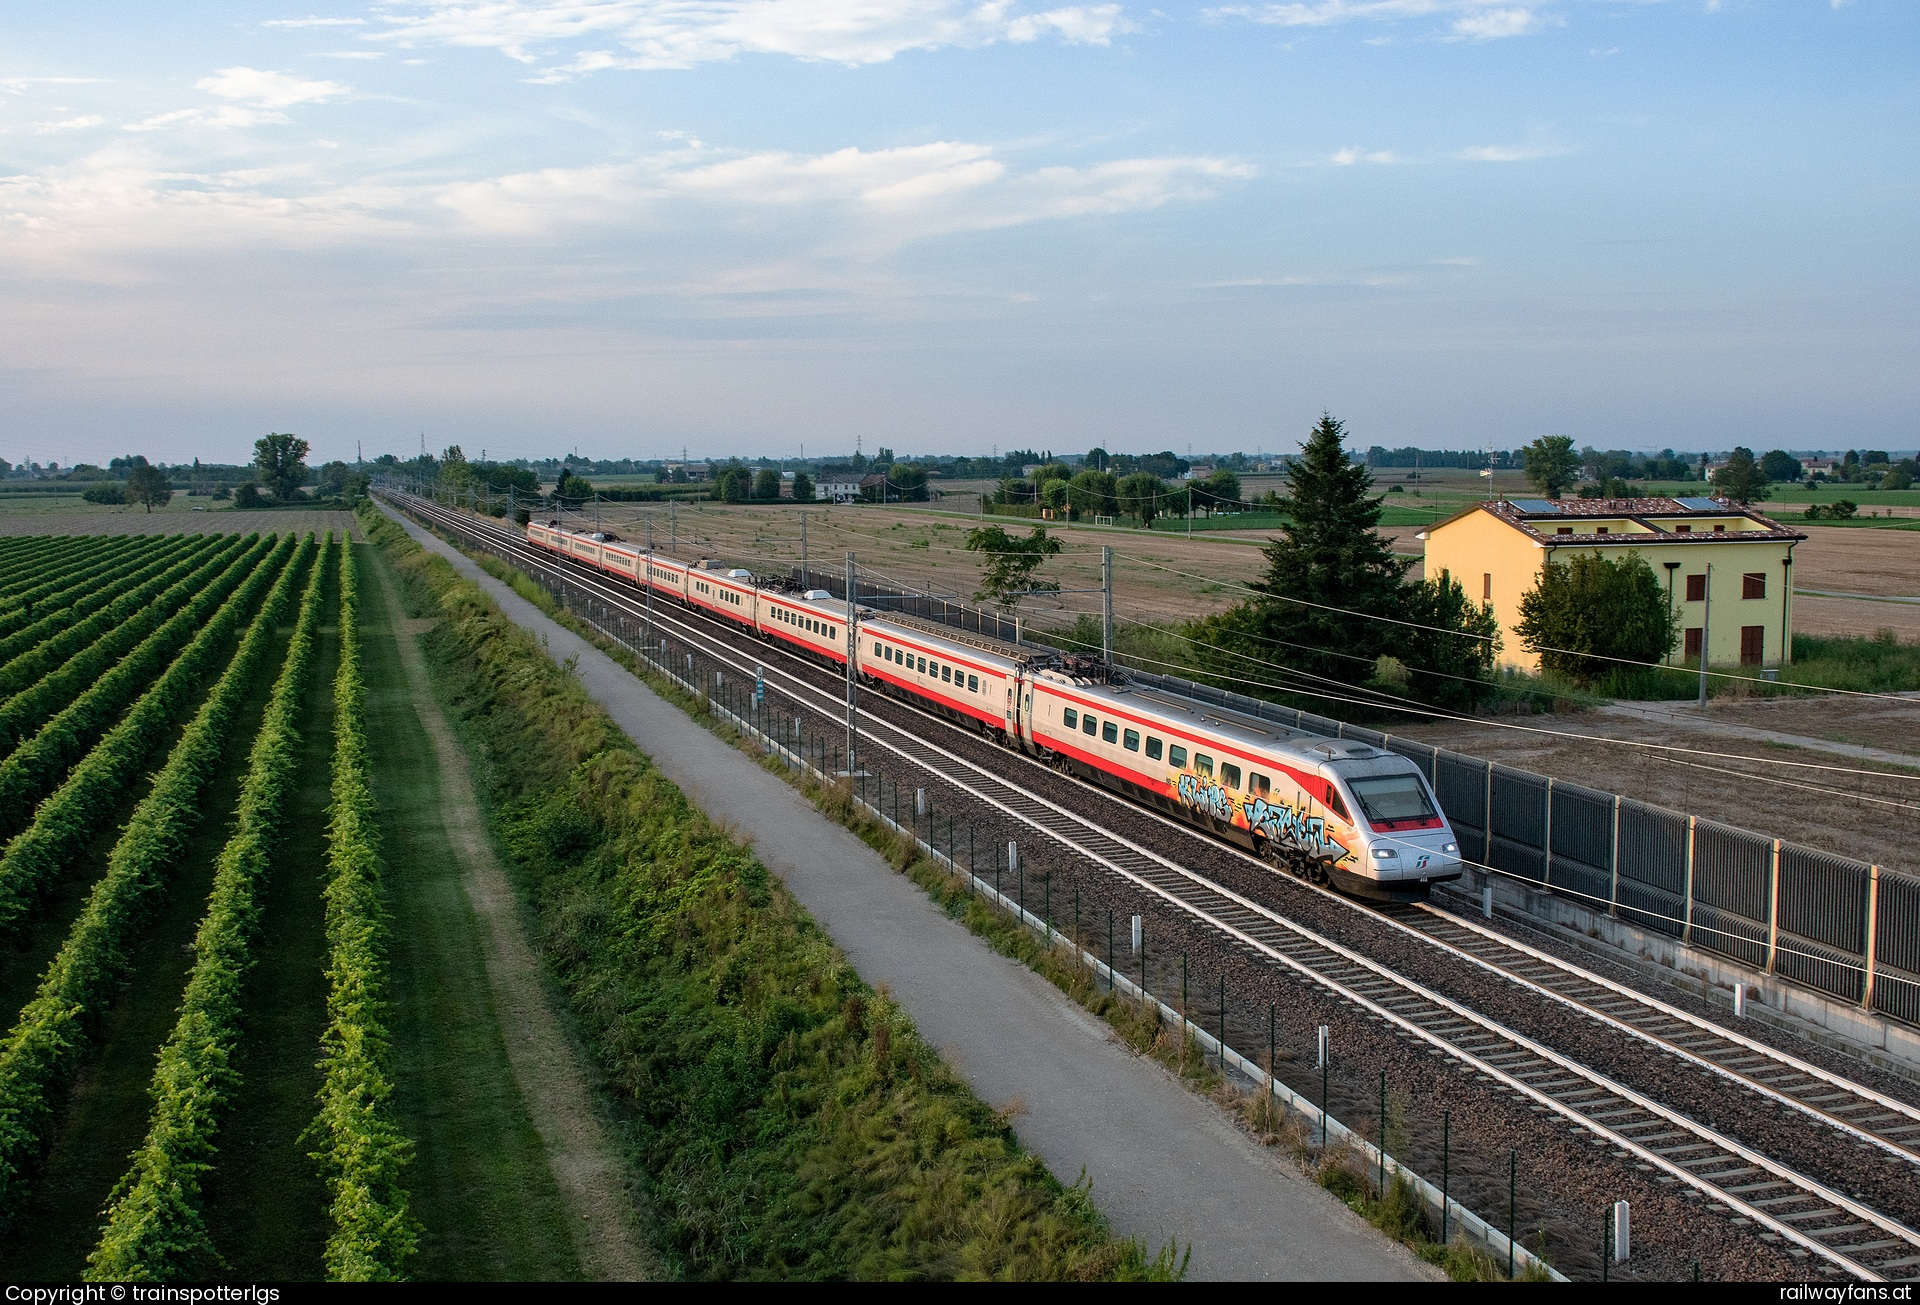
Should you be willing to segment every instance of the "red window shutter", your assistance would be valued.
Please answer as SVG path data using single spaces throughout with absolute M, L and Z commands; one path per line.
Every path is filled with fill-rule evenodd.
M 1743 578 L 1743 599 L 1764 599 L 1766 595 L 1766 573 L 1744 573 Z
M 1693 602 L 1704 601 L 1706 597 L 1706 587 L 1707 577 L 1703 572 L 1699 574 L 1691 574 L 1686 577 L 1686 601 Z
M 1764 657 L 1764 625 L 1742 626 L 1741 637 L 1741 664 L 1746 665 L 1761 665 Z
M 1684 644 L 1683 648 L 1684 656 L 1688 659 L 1698 659 L 1701 653 L 1702 641 L 1702 629 L 1698 627 L 1689 627 L 1684 632 Z

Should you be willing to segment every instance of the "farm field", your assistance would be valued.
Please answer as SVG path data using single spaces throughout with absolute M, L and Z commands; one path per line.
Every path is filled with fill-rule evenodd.
M 648 1217 L 650 1181 L 629 1141 L 638 1103 L 603 1080 L 633 1041 L 555 993 L 547 948 L 570 928 L 569 964 L 597 966 L 595 983 L 632 983 L 614 939 L 578 936 L 578 918 L 531 918 L 525 836 L 502 826 L 502 791 L 477 785 L 468 761 L 473 711 L 484 716 L 485 775 L 553 774 L 542 732 L 569 680 L 537 647 L 482 628 L 466 643 L 449 626 L 473 618 L 477 591 L 439 591 L 397 571 L 387 550 L 337 534 L 191 532 L 166 535 L 0 537 L 0 1272 L 31 1280 L 323 1279 L 556 1280 L 750 1272 L 748 1263 L 693 1268 L 686 1232 Z M 1144 1272 L 1146 1265 L 1014 1146 L 1006 1124 L 933 1066 L 938 1135 L 974 1139 L 938 1166 L 961 1189 L 976 1181 L 1043 1221 L 1044 1232 L 976 1226 L 965 1203 L 946 1220 L 988 1253 L 1051 1255 L 1033 1273 Z M 788 1160 L 827 1186 L 767 1215 L 788 1230 L 766 1242 L 767 1271 L 780 1273 L 784 1236 L 818 1237 L 842 1226 L 835 1200 L 896 1201 L 850 1173 L 829 1128 L 809 1171 L 804 1144 Z M 826 981 L 829 1004 L 811 1017 L 834 1024 L 851 970 L 801 922 L 806 943 L 783 962 L 800 985 Z M 549 695 L 537 713 L 495 701 L 476 708 L 479 659 L 505 657 Z M 744 854 L 653 779 L 647 810 L 669 811 L 724 861 Z M 642 1113 L 675 1120 L 706 1087 L 699 1054 Z M 676 1221 L 715 1219 L 725 1190 L 709 1186 L 670 1201 Z M 903 1229 L 908 1258 L 958 1268 L 958 1247 Z M 848 1266 L 882 1250 L 885 1228 L 838 1244 Z M 561 712 L 561 740 L 602 737 Z M 818 1134 L 801 1109 L 781 1147 Z M 931 1055 L 896 1025 L 899 1054 Z M 683 1036 L 720 1010 L 678 1016 Z M 862 1110 L 923 1109 L 876 1098 Z
M 763 571 L 783 571 L 799 564 L 800 513 L 806 513 L 810 564 L 837 574 L 849 549 L 858 553 L 864 574 L 893 577 L 912 587 L 969 601 L 978 586 L 980 556 L 964 549 L 966 532 L 984 523 L 1023 532 L 1033 524 L 1020 519 L 978 518 L 931 505 L 903 507 L 685 504 L 670 512 L 655 505 L 602 504 L 601 525 L 627 539 L 645 541 L 647 521 L 653 522 L 655 546 L 665 551 L 676 537 L 683 555 L 697 549 Z M 1260 576 L 1267 532 L 1200 532 L 1190 541 L 1181 535 L 1047 523 L 1065 548 L 1042 572 L 1067 590 L 1099 588 L 1101 546 L 1115 550 L 1115 614 L 1120 621 L 1175 622 L 1221 610 L 1243 597 L 1236 587 Z M 1796 588 L 1875 596 L 1920 596 L 1920 544 L 1909 532 L 1809 525 L 1809 540 L 1796 549 Z M 1795 626 L 1800 633 L 1867 636 L 1888 627 L 1904 640 L 1920 639 L 1920 606 L 1803 594 L 1795 599 Z M 1099 611 L 1098 594 L 1028 597 L 1020 608 L 1036 626 L 1070 626 L 1076 614 Z M 1382 527 L 1399 551 L 1417 559 L 1422 549 L 1418 524 Z

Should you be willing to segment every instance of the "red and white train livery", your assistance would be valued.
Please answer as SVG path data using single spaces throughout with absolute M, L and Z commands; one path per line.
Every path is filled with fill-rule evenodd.
M 1376 900 L 1422 900 L 1434 885 L 1462 874 L 1456 840 L 1423 773 L 1406 757 L 1352 740 L 1328 739 L 1125 682 L 1087 660 L 968 634 L 935 623 L 860 606 L 857 625 L 860 646 L 849 651 L 847 604 L 823 590 L 802 590 L 709 560 L 686 564 L 601 533 L 579 533 L 550 522 L 528 525 L 529 543 L 742 625 L 767 638 L 843 667 L 850 654 L 863 684 L 920 701 L 1050 763 L 1188 821 L 1298 875 Z

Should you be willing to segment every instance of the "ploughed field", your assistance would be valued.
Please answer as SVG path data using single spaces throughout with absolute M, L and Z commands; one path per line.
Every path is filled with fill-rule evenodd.
M 364 724 L 355 556 L 344 536 L 261 533 L 15 537 L 0 539 L 0 1035 L 0 1266 L 10 1278 L 148 1280 L 231 1270 L 259 1277 L 386 1277 L 414 1246 L 415 1222 L 395 1178 L 407 1149 L 390 1115 L 377 837 Z

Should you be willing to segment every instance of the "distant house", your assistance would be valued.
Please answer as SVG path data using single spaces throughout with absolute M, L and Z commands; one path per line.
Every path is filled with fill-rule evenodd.
M 679 462 L 667 462 L 666 467 L 668 479 L 677 483 L 683 478 L 679 473 L 684 473 L 684 481 L 696 483 L 705 482 L 711 478 L 711 465 L 703 463 Z
M 859 497 L 862 482 L 860 478 L 846 473 L 839 473 L 824 478 L 816 484 L 816 498 L 833 502 L 849 502 Z
M 1183 475 L 1182 479 L 1186 481 L 1201 481 L 1206 479 L 1214 473 L 1214 466 L 1205 464 L 1191 466 Z
M 1477 504 L 1419 533 L 1425 544 L 1425 578 L 1434 579 L 1447 572 L 1464 587 L 1469 598 L 1490 606 L 1502 629 L 1501 664 L 1532 670 L 1539 658 L 1524 647 L 1516 631 L 1522 595 L 1534 587 L 1545 563 L 1559 553 L 1595 553 L 1612 558 L 1638 551 L 1664 583 L 1683 638 L 1668 659 L 1670 664 L 1698 663 L 1704 648 L 1709 665 L 1781 665 L 1791 661 L 1793 546 L 1809 537 L 1753 511 L 1710 497 L 1636 499 L 1503 500 Z

